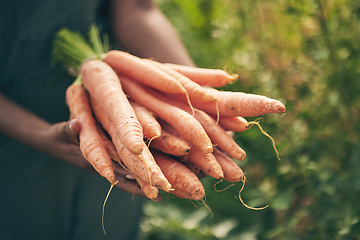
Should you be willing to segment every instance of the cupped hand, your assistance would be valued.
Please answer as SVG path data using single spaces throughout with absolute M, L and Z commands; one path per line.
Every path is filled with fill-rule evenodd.
M 76 120 L 71 120 L 67 122 L 62 122 L 51 125 L 42 133 L 43 145 L 44 151 L 53 156 L 57 158 L 65 160 L 70 163 L 82 168 L 89 170 L 93 169 L 90 163 L 86 161 L 81 152 L 79 146 L 79 135 L 81 128 L 81 123 Z
M 50 126 L 44 133 L 44 150 L 48 153 L 53 156 L 64 160 L 72 164 L 92 172 L 98 174 L 89 162 L 85 159 L 80 150 L 79 143 L 79 135 L 81 128 L 81 124 L 78 120 L 74 119 L 66 122 L 57 123 Z M 119 189 L 123 191 L 143 197 L 146 197 L 138 184 L 134 179 L 135 179 L 128 171 L 121 167 L 118 163 L 114 162 L 114 171 L 116 178 L 117 182 L 115 186 Z M 154 201 L 159 201 L 162 196 L 158 196 L 160 197 Z

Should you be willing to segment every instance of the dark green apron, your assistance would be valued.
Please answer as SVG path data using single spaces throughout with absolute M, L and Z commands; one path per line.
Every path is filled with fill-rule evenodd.
M 110 185 L 105 179 L 71 165 L 61 160 L 55 159 L 17 142 L 0 133 L 0 239 L 45 239 L 49 240 L 62 239 L 135 239 L 138 228 L 138 222 L 141 215 L 141 199 L 114 188 L 106 205 L 105 220 L 107 235 L 105 236 L 101 227 L 102 204 Z M 106 3 L 96 0 L 37 0 L 31 1 L 9 0 L 2 0 L 0 10 L 0 92 L 42 118 L 52 123 L 68 120 L 69 115 L 64 96 L 66 88 L 73 80 L 60 68 L 50 66 L 52 42 L 55 32 L 64 27 L 86 33 L 90 25 L 95 22 L 101 25 L 102 29 L 107 29 Z

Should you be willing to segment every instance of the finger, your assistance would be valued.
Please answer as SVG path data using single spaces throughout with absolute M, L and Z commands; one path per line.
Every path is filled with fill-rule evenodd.
M 81 123 L 77 119 L 73 119 L 69 121 L 68 121 L 69 139 L 69 141 L 71 141 L 75 143 L 79 144 L 79 135 L 81 128 Z
M 135 180 L 135 177 L 131 174 L 126 174 L 125 177 L 130 180 Z
M 78 120 L 74 119 L 67 122 L 64 122 L 58 123 L 54 125 L 55 131 L 57 135 L 62 140 L 66 142 L 77 144 L 79 144 L 79 133 L 81 128 L 81 124 Z
M 128 179 L 131 180 L 135 180 L 135 178 L 132 173 L 128 170 L 126 169 L 117 162 L 113 162 L 114 172 L 116 175 L 123 176 Z
M 135 179 L 131 172 L 128 172 L 130 171 L 124 168 L 117 162 L 113 162 L 114 172 L 116 175 L 125 177 L 130 180 L 134 180 Z
M 135 181 L 126 179 L 125 177 L 116 177 L 117 182 L 116 187 L 121 190 L 129 193 L 134 194 L 141 197 L 147 198 L 145 194 L 142 191 L 139 185 Z
M 144 192 L 142 191 L 140 186 L 137 182 L 135 177 L 127 170 L 126 170 L 116 162 L 115 161 L 113 165 L 114 167 L 114 172 L 117 177 L 118 175 L 118 179 L 122 179 L 121 178 L 125 179 L 126 183 L 130 183 L 134 184 L 140 189 L 141 193 L 140 197 L 144 197 L 148 198 Z M 150 199 L 153 201 L 157 202 L 161 202 L 162 198 L 160 194 L 154 199 Z M 137 195 L 139 194 L 135 193 L 133 193 Z M 119 183 L 117 184 L 120 184 L 120 180 Z M 136 191 L 138 191 L 137 189 Z
M 71 138 L 76 140 L 78 144 L 79 140 L 79 134 L 81 129 L 81 125 L 80 121 L 77 120 L 77 119 L 73 119 L 68 122 L 69 131 L 70 131 Z

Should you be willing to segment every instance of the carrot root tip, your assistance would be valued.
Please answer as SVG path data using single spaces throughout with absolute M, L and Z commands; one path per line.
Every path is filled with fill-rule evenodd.
M 221 179 L 217 182 L 214 184 L 214 191 L 218 192 L 222 192 L 225 191 L 236 184 L 233 183 L 232 184 L 228 186 L 223 189 L 219 190 L 215 187 L 222 182 L 223 182 L 224 179 L 223 178 Z
M 265 207 L 261 207 L 255 208 L 257 207 L 252 207 L 246 204 L 241 197 L 241 193 L 243 190 L 245 186 L 246 178 L 244 175 L 242 180 L 243 184 L 240 190 L 238 195 L 239 199 L 244 206 L 249 209 L 254 210 L 263 210 L 267 208 L 268 207 L 270 206 L 268 205 L 263 206 Z
M 280 160 L 280 156 L 275 144 L 275 140 L 266 132 L 263 129 L 260 124 L 256 121 L 251 121 L 253 122 L 249 122 L 249 124 L 250 126 L 255 125 L 257 125 L 262 133 L 264 135 L 268 137 L 272 142 L 273 147 L 276 154 L 278 160 Z
M 102 209 L 102 229 L 105 235 L 106 235 L 106 232 L 104 223 L 105 207 L 107 201 L 109 197 L 110 193 L 115 185 L 120 181 L 115 181 L 115 182 L 111 184 L 110 188 L 105 198 Z

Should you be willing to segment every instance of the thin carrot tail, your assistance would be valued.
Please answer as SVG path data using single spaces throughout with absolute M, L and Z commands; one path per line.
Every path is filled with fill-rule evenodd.
M 278 160 L 280 160 L 280 155 L 276 147 L 275 141 L 268 133 L 264 131 L 260 124 L 256 121 L 251 121 L 250 123 L 249 121 L 249 126 L 255 125 L 258 126 L 263 135 L 267 136 L 272 142 L 272 145 L 276 154 Z
M 238 195 L 240 202 L 247 208 L 253 210 L 263 210 L 267 208 L 268 207 L 270 206 L 268 205 L 266 205 L 262 207 L 252 207 L 246 204 L 243 199 L 242 200 L 241 194 L 245 186 L 246 179 L 245 175 L 242 180 L 243 184 L 242 187 L 239 192 Z

